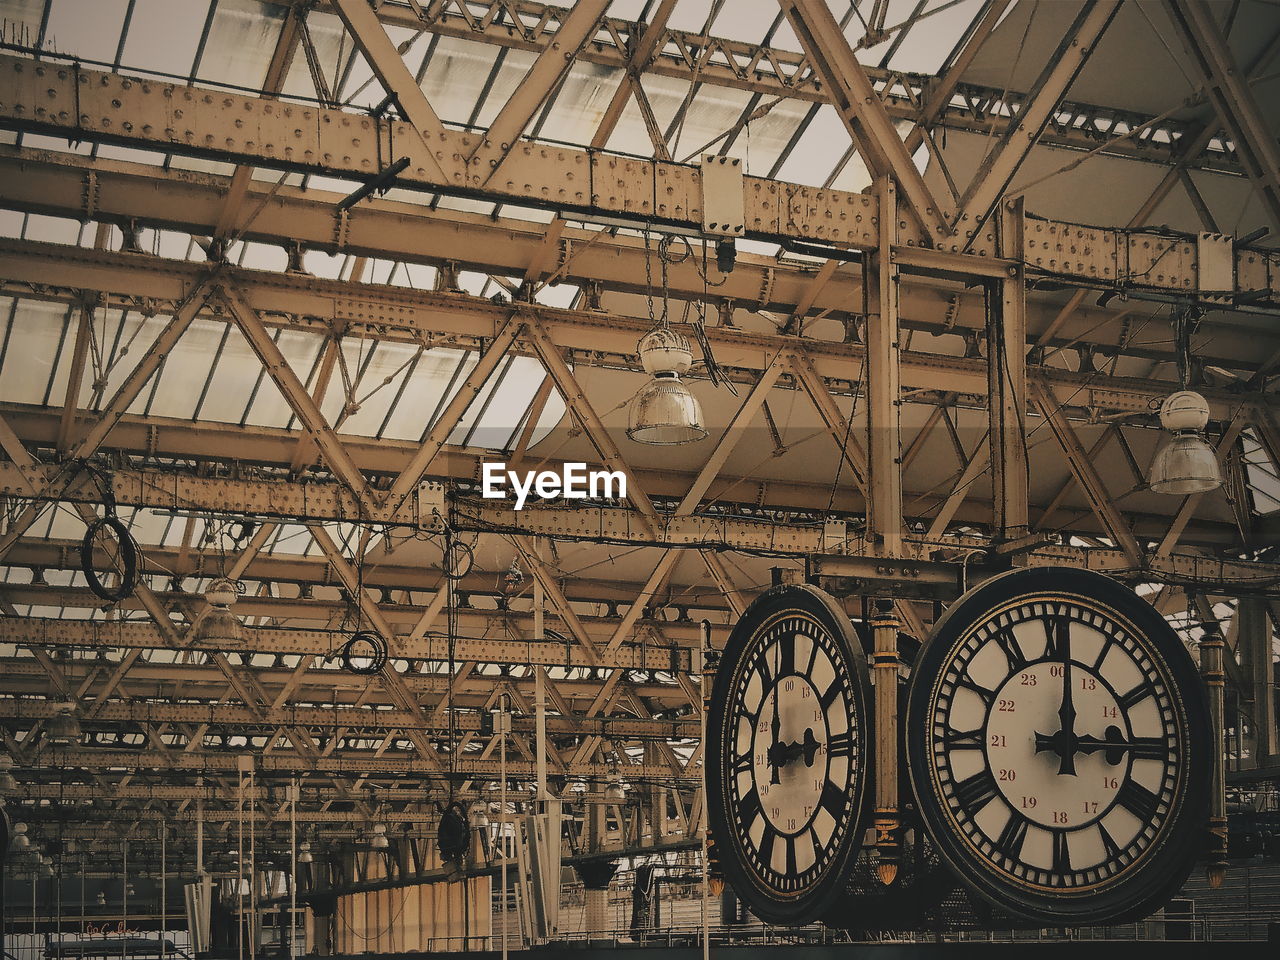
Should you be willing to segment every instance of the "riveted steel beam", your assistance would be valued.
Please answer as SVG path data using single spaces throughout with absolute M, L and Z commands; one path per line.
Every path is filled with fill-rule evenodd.
M 622 71 L 634 66 L 645 74 L 808 103 L 826 101 L 826 94 L 806 54 L 793 49 L 670 28 L 658 13 L 647 23 L 606 16 L 594 39 L 578 54 L 579 61 Z M 962 69 L 943 77 L 867 65 L 863 67 L 891 119 L 992 136 L 1002 136 L 1023 108 L 1029 94 L 961 81 Z M 385 25 L 538 54 L 555 41 L 566 7 L 523 0 L 441 0 L 430 4 L 381 3 L 376 13 Z M 1098 148 L 1097 131 L 1106 129 L 1114 136 L 1152 122 L 1150 115 L 1067 99 L 1061 103 L 1060 114 L 1080 122 L 1053 124 L 1041 137 L 1044 144 L 1087 152 Z M 1165 164 L 1169 157 L 1169 145 L 1178 142 L 1189 125 L 1168 118 L 1156 124 L 1153 136 L 1120 140 L 1106 147 L 1106 154 Z M 1202 143 L 1195 156 L 1195 166 L 1239 174 L 1240 167 L 1228 151 Z M 999 21 L 1007 2 L 993 4 L 980 27 L 988 33 Z M 633 61 L 631 53 L 646 48 L 649 54 Z M 922 141 L 908 139 L 912 151 Z M 952 66 L 967 66 L 959 57 Z
M 269 730 L 279 725 L 300 726 L 313 730 L 347 728 L 349 737 L 357 731 L 419 731 L 438 736 L 452 731 L 475 734 L 481 729 L 479 712 L 459 713 L 449 722 L 398 709 L 343 707 L 312 707 L 290 706 L 258 714 L 248 708 L 224 703 L 152 703 L 119 699 L 103 701 L 89 719 L 96 724 L 121 723 L 171 723 L 206 724 L 213 728 Z M 585 733 L 622 740 L 690 738 L 698 736 L 698 722 L 641 719 L 622 716 L 585 718 L 553 716 L 548 717 L 548 733 L 559 735 Z M 57 714 L 60 704 L 52 700 L 0 700 L 0 718 L 12 729 L 21 729 L 38 720 L 48 720 Z M 514 732 L 532 733 L 532 717 L 514 720 Z
M 665 162 L 652 162 L 570 147 L 523 142 L 513 147 L 498 178 L 468 161 L 482 143 L 485 135 L 442 129 L 419 139 L 412 121 L 383 119 L 307 103 L 298 104 L 83 68 L 75 65 L 0 54 L 0 76 L 11 94 L 0 102 L 0 126 L 240 163 L 366 181 L 381 173 L 388 144 L 394 143 L 393 153 L 409 161 L 396 180 L 400 186 L 568 211 L 659 221 L 699 234 L 702 229 L 702 176 L 697 167 Z M 850 191 L 819 189 L 751 177 L 744 180 L 746 236 L 787 237 L 852 246 L 874 245 L 872 200 Z M 979 244 L 990 256 L 991 245 Z
M 173 649 L 154 624 L 143 621 L 62 620 L 32 617 L 0 617 L 0 643 L 56 647 Z M 455 659 L 464 662 L 567 668 L 590 666 L 581 651 L 564 643 L 517 639 L 507 640 L 460 637 L 455 642 Z M 287 629 L 245 626 L 241 645 L 218 641 L 216 645 L 197 637 L 183 638 L 183 649 L 205 651 L 237 651 L 326 656 L 339 647 L 344 635 L 322 630 Z M 666 647 L 623 645 L 601 655 L 601 665 L 607 668 L 689 672 L 689 651 L 685 645 Z M 411 643 L 405 638 L 397 638 L 392 646 L 391 657 L 441 662 L 446 650 L 439 638 L 428 638 Z M 465 610 L 458 612 L 462 629 L 478 628 L 494 614 Z M 672 640 L 696 637 L 697 625 L 663 624 Z M 396 607 L 383 606 L 384 615 L 394 615 Z M 595 625 L 597 618 L 583 618 L 588 625 Z M 726 628 L 718 625 L 717 634 L 725 633 Z M 12 587 L 5 587 L 1 592 L 8 595 Z M 71 600 L 75 597 L 68 593 L 63 599 Z M 517 621 L 527 618 L 514 614 Z

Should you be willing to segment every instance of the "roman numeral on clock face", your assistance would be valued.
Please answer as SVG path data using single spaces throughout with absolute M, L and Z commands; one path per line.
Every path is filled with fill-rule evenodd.
M 1052 614 L 1044 619 L 1046 634 L 1046 658 L 1061 660 L 1070 656 L 1070 642 L 1071 620 L 1069 616 L 1061 614 Z
M 996 842 L 1000 850 L 1012 859 L 1019 859 L 1022 846 L 1026 836 L 1028 825 L 1028 821 L 1016 813 L 1011 813 L 1010 817 Z
M 979 772 L 956 784 L 955 789 L 955 800 L 972 815 L 984 806 L 998 794 L 998 788 L 990 768 L 983 768 Z
M 819 695 L 819 701 L 823 710 L 826 711 L 845 690 L 845 686 L 841 677 L 837 675 L 831 681 L 827 689 Z
M 1060 874 L 1068 874 L 1072 871 L 1068 844 L 1068 831 L 1054 831 L 1052 853 L 1053 872 Z
M 1121 849 L 1100 821 L 1097 825 L 1097 829 L 1105 851 L 1107 858 L 1110 859 L 1118 855 L 1121 851 Z
M 1122 785 L 1117 796 L 1117 802 L 1145 824 L 1155 817 L 1160 805 L 1160 800 L 1159 796 L 1149 791 L 1130 776 Z
M 824 786 L 820 801 L 820 805 L 830 813 L 834 818 L 841 815 L 846 802 L 845 792 L 835 783 L 828 780 Z
M 964 731 L 952 729 L 946 731 L 943 742 L 945 747 L 949 750 L 961 749 L 965 750 L 982 749 L 982 729 L 978 729 Z
M 1019 670 L 1028 662 L 1016 637 L 1010 629 L 998 630 L 995 636 L 995 641 L 1006 656 L 1010 672 Z
M 854 747 L 852 731 L 847 731 L 841 734 L 830 735 L 827 745 L 827 752 L 830 757 L 851 757 Z
M 1144 680 L 1119 698 L 1119 704 L 1127 712 L 1143 700 L 1155 693 L 1155 689 L 1150 680 Z
M 979 696 L 982 700 L 985 706 L 990 707 L 994 700 L 995 696 L 995 691 L 979 684 L 965 674 L 957 680 L 958 686 L 970 690 Z

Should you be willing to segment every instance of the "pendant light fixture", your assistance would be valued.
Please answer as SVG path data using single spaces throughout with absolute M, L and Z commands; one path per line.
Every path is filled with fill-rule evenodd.
M 14 762 L 12 756 L 7 753 L 0 753 L 0 793 L 12 793 L 18 790 L 18 784 L 12 773 Z
M 209 606 L 194 627 L 194 637 L 198 640 L 213 643 L 239 643 L 243 641 L 243 628 L 237 616 L 231 612 L 230 608 L 235 602 L 239 594 L 239 587 L 237 582 L 224 577 L 218 577 L 211 582 L 205 592 L 205 598 Z
M 652 329 L 640 339 L 637 350 L 642 366 L 651 378 L 630 401 L 627 433 L 630 438 L 638 442 L 661 445 L 675 445 L 701 440 L 707 436 L 700 404 L 681 378 L 693 364 L 692 349 L 688 338 L 671 329 L 669 319 L 668 263 L 680 263 L 691 255 L 691 249 L 685 240 L 683 255 L 672 253 L 673 236 L 664 237 L 657 245 L 657 258 L 661 267 L 661 313 L 655 316 L 655 299 L 653 291 L 649 236 L 647 230 L 644 235 L 646 278 L 646 297 Z
M 692 366 L 692 350 L 687 338 L 663 325 L 650 331 L 639 341 L 638 352 L 644 369 L 652 378 L 631 400 L 629 411 L 628 437 L 639 442 L 662 445 L 682 444 L 703 439 L 709 434 L 704 425 L 700 403 L 680 378 Z
M 1149 486 L 1153 492 L 1171 495 L 1187 495 L 1208 492 L 1222 485 L 1222 477 L 1216 454 L 1204 438 L 1202 432 L 1210 419 L 1207 401 L 1195 391 L 1183 390 L 1169 396 L 1162 403 L 1159 414 L 1162 426 L 1174 434 L 1157 453 L 1150 469 Z
M 366 832 L 366 839 L 370 848 L 376 850 L 386 850 L 389 846 L 389 841 L 386 835 L 387 829 L 386 825 L 382 823 L 375 823 L 370 826 Z
M 75 703 L 64 703 L 59 705 L 57 713 L 49 721 L 46 727 L 46 736 L 51 743 L 64 745 L 68 745 L 79 741 L 82 736 L 82 730 L 79 719 L 75 712 Z

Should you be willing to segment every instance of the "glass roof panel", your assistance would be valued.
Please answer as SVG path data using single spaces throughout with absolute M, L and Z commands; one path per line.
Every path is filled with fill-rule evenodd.
M 108 62 L 115 62 L 129 0 L 96 0 L 92 3 L 86 3 L 81 0 L 50 0 L 51 4 L 46 32 L 46 47 L 64 53 L 71 53 L 84 58 Z
M 6 345 L 5 362 L 0 368 L 0 394 L 5 401 L 36 404 L 43 403 L 46 390 L 62 338 L 67 308 L 61 304 L 21 299 L 18 304 L 11 332 Z M 3 315 L 7 318 L 9 311 L 6 303 Z
M 24 45 L 33 45 L 36 41 L 46 5 L 45 0 L 0 0 L 0 21 L 7 25 L 6 41 Z
M 440 37 L 423 78 L 422 87 L 429 101 L 444 122 L 458 124 L 466 124 L 474 109 L 479 92 L 483 89 L 497 55 L 497 48 L 479 42 L 450 37 Z M 519 61 L 527 66 L 530 61 L 527 52 Z M 515 77 L 524 76 L 521 70 Z M 513 89 L 509 84 L 504 89 Z
M 177 76 L 189 75 L 196 55 L 208 10 L 208 0 L 186 0 L 180 4 L 169 0 L 134 0 L 134 8 L 123 50 L 122 63 Z
M 279 37 L 285 10 L 283 6 L 258 0 L 219 0 L 197 75 L 199 81 L 260 88 Z M 152 42 L 163 43 L 163 37 L 158 37 Z

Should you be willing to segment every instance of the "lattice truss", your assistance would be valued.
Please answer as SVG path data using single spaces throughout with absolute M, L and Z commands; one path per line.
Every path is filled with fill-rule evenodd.
M 505 697 L 515 712 L 510 765 L 521 784 L 534 776 L 534 688 L 547 697 L 550 778 L 570 796 L 598 794 L 614 778 L 631 788 L 608 822 L 625 842 L 680 846 L 698 832 L 699 620 L 718 644 L 776 567 L 803 569 L 806 555 L 833 550 L 903 583 L 1012 539 L 1035 558 L 1094 566 L 1134 581 L 1195 640 L 1205 617 L 1229 621 L 1232 724 L 1246 761 L 1276 751 L 1266 705 L 1280 589 L 1280 432 L 1277 417 L 1280 197 L 1275 91 L 1280 11 L 1272 2 L 1108 2 L 583 0 L 565 9 L 525 1 L 0 0 L 5 45 L 0 54 L 0 490 L 4 495 L 0 729 L 20 786 L 6 801 L 38 829 L 99 836 L 105 824 L 147 846 L 168 823 L 171 856 L 190 856 L 193 819 L 228 824 L 242 803 L 268 832 L 286 816 L 285 787 L 296 777 L 309 836 L 350 836 L 373 818 L 425 831 L 442 799 L 490 795 L 499 762 L 483 716 Z M 644 382 L 634 345 L 660 314 L 699 336 L 694 381 L 712 436 L 683 448 L 650 448 L 626 439 L 626 404 Z M 1186 383 L 1206 396 L 1225 486 L 1205 496 L 1163 497 L 1146 488 L 1161 399 Z M 579 460 L 626 474 L 628 501 L 512 505 L 479 498 L 483 462 L 541 469 Z M 80 573 L 79 538 L 104 507 L 102 484 L 68 464 L 96 463 L 146 560 L 136 593 L 105 608 Z M 732 272 L 721 272 L 705 230 L 698 159 L 710 153 L 743 160 L 744 220 Z M 192 628 L 218 575 L 241 582 L 242 647 L 203 643 Z M 333 655 L 355 627 L 382 635 L 391 659 L 374 679 L 345 672 Z M 1226 282 L 1201 270 L 1199 233 L 1235 236 Z M 86 736 L 71 747 L 52 744 L 44 729 L 65 702 L 73 704 Z M 445 524 L 473 559 L 451 587 L 443 575 Z M 342 200 L 404 157 L 390 191 L 351 203 Z M 923 636 L 938 606 L 903 598 L 900 613 Z M 255 786 L 244 802 L 236 762 L 255 756 Z

